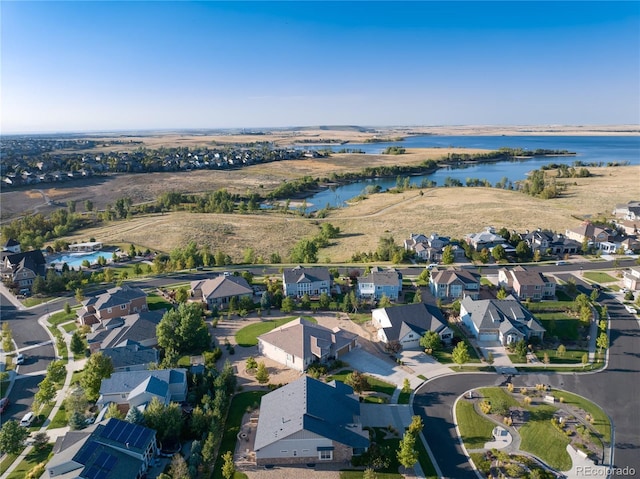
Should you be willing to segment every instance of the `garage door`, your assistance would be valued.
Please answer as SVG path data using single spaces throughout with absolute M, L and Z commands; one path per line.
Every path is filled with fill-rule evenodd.
M 498 335 L 494 333 L 481 333 L 479 336 L 479 340 L 482 341 L 497 341 L 498 339 Z

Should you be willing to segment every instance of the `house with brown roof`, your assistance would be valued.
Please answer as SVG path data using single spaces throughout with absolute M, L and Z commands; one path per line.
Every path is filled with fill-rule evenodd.
M 632 291 L 636 291 L 640 290 L 640 267 L 632 267 L 625 271 L 623 277 L 623 283 L 624 287 Z
M 429 286 L 432 294 L 437 298 L 444 300 L 454 300 L 469 296 L 474 299 L 478 299 L 480 291 L 480 276 L 468 270 L 460 269 L 448 269 L 444 270 L 432 270 Z
M 228 306 L 232 298 L 236 297 L 238 301 L 243 298 L 253 299 L 253 290 L 246 280 L 240 276 L 228 276 L 222 275 L 211 279 L 195 281 L 191 282 L 191 295 L 194 300 L 198 300 L 206 303 L 209 309 L 217 308 L 222 309 Z
M 565 234 L 567 238 L 583 243 L 585 240 L 593 244 L 594 247 L 599 248 L 600 243 L 604 243 L 613 241 L 616 235 L 616 233 L 610 229 L 597 226 L 588 221 L 582 223 L 579 227 L 573 229 L 567 230 Z
M 298 318 L 258 337 L 258 350 L 263 355 L 293 369 L 304 372 L 310 364 L 316 362 L 325 363 L 333 359 L 337 359 L 357 347 L 357 335 L 337 328 L 331 329 L 310 322 L 302 318 Z
M 499 285 L 507 291 L 512 291 L 519 300 L 528 300 L 539 301 L 543 299 L 551 299 L 555 298 L 556 286 L 556 282 L 554 278 L 548 277 L 541 273 L 529 271 L 521 265 L 510 269 L 506 268 L 501 268 L 498 273 L 498 279 Z
M 87 299 L 82 302 L 82 307 L 78 312 L 78 322 L 82 325 L 91 325 L 100 323 L 104 323 L 108 320 L 125 316 L 140 312 L 148 311 L 147 299 L 147 295 L 142 289 L 133 287 L 126 285 L 109 289 L 106 293 L 93 297 Z

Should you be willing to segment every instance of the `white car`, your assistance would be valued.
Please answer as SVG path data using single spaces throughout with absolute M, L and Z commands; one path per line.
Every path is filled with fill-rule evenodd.
M 629 305 L 625 305 L 625 309 L 630 313 L 635 314 L 637 314 L 637 311 L 635 307 Z
M 24 359 L 25 359 L 23 354 L 22 353 L 18 353 L 16 356 L 16 360 L 15 361 L 16 365 L 19 365 L 24 363 Z

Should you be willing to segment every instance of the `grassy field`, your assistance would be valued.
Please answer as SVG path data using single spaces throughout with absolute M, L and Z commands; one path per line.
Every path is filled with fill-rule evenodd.
M 521 445 L 521 449 L 531 453 L 539 457 L 556 470 L 565 471 L 571 467 L 572 462 L 566 450 L 566 446 L 570 441 L 564 434 L 560 432 L 551 424 L 550 420 L 556 410 L 554 406 L 541 405 L 534 408 L 530 409 L 530 420 L 520 428 L 520 432 L 522 440 Z
M 599 406 L 588 400 L 577 395 L 564 391 L 554 391 L 550 393 L 558 399 L 563 398 L 565 403 L 574 405 L 590 413 L 594 419 L 593 425 L 594 427 L 602 437 L 606 443 L 610 443 L 611 439 L 611 425 L 607 415 Z
M 473 403 L 460 399 L 456 406 L 456 417 L 460 434 L 467 449 L 483 448 L 486 442 L 491 440 L 494 424 L 488 420 L 479 415 L 474 409 Z
M 596 283 L 607 283 L 619 281 L 617 279 L 608 274 L 604 272 L 587 271 L 583 273 L 584 277 Z
M 257 337 L 289 322 L 297 318 L 292 316 L 273 320 L 264 320 L 247 326 L 239 330 L 236 334 L 236 341 L 239 347 L 249 347 L 257 345 L 258 342 Z M 316 324 L 318 322 L 310 317 L 305 317 L 305 319 Z
M 535 352 L 537 358 L 541 361 L 543 361 L 545 352 L 547 353 L 551 364 L 566 363 L 570 363 L 581 364 L 583 354 L 589 352 L 585 350 L 567 350 L 565 354 L 561 357 L 557 356 L 557 351 L 553 349 L 549 349 L 547 350 L 539 350 Z
M 492 404 L 496 404 L 500 402 L 504 404 L 508 407 L 515 406 L 519 405 L 512 395 L 505 391 L 504 389 L 496 387 L 490 388 L 482 388 L 478 390 L 482 395 L 485 398 Z
M 240 260 L 247 245 L 252 245 L 258 255 L 268 257 L 273 251 L 286 258 L 297 240 L 317 234 L 319 227 L 316 223 L 327 221 L 339 227 L 344 234 L 318 253 L 320 260 L 347 261 L 355 251 L 374 251 L 382 232 L 392 235 L 397 243 L 414 231 L 439 231 L 456 238 L 483 229 L 487 224 L 521 231 L 541 227 L 559 231 L 579 226 L 581 220 L 575 216 L 608 214 L 616 203 L 627 202 L 629 198 L 640 196 L 640 185 L 636 180 L 640 167 L 631 166 L 614 168 L 592 168 L 595 177 L 576 179 L 561 198 L 546 200 L 530 197 L 518 192 L 484 188 L 441 188 L 406 191 L 400 194 L 382 193 L 373 195 L 348 207 L 330 212 L 327 218 L 318 220 L 274 212 L 255 214 L 191 214 L 180 212 L 145 216 L 111 223 L 101 227 L 84 230 L 66 238 L 70 241 L 83 241 L 93 236 L 107 243 L 133 243 L 158 251 L 169 251 L 190 241 L 210 244 L 213 250 L 222 250 L 236 261 Z M 203 180 L 203 191 L 215 188 L 215 184 L 207 183 L 207 173 L 243 175 L 245 182 L 235 183 L 230 177 L 223 180 L 224 185 L 237 185 L 243 194 L 251 182 L 256 183 L 254 175 L 273 175 L 273 184 L 280 184 L 282 176 L 278 169 L 284 168 L 298 176 L 309 172 L 292 170 L 302 166 L 277 162 L 266 165 L 255 165 L 266 169 L 262 173 L 248 168 L 232 172 L 197 172 L 198 181 Z M 177 191 L 194 191 L 184 179 L 185 174 L 171 174 L 173 189 Z M 166 184 L 160 181 L 166 174 L 145 174 L 145 184 L 160 183 L 155 194 L 166 189 Z M 131 186 L 139 189 L 141 185 L 137 175 Z M 405 160 L 410 156 L 400 155 L 394 158 Z M 127 195 L 125 188 L 119 196 Z

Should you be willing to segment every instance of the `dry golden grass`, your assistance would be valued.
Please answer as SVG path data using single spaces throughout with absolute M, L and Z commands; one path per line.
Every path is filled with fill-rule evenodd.
M 191 241 L 210 244 L 213 250 L 223 250 L 237 261 L 242 259 L 242 253 L 248 246 L 266 258 L 273 252 L 278 252 L 284 259 L 295 243 L 302 238 L 314 236 L 318 231 L 317 222 L 328 221 L 339 227 L 344 234 L 335 244 L 319 253 L 320 262 L 327 258 L 335 262 L 348 261 L 355 251 L 375 251 L 380 235 L 391 234 L 398 244 L 412 232 L 430 233 L 434 232 L 455 237 L 478 231 L 487 226 L 504 227 L 521 231 L 541 227 L 561 232 L 579 225 L 582 217 L 604 215 L 609 215 L 616 204 L 640 198 L 640 166 L 612 168 L 592 168 L 595 177 L 567 180 L 567 189 L 563 197 L 551 200 L 536 199 L 517 192 L 485 188 L 439 188 L 423 190 L 423 195 L 416 189 L 397 194 L 387 193 L 374 195 L 347 208 L 332 211 L 327 219 L 316 220 L 274 213 L 255 215 L 191 214 L 183 212 L 137 218 L 85 231 L 67 239 L 74 241 L 84 241 L 91 237 L 109 243 L 133 243 L 146 246 L 153 250 L 167 251 Z

